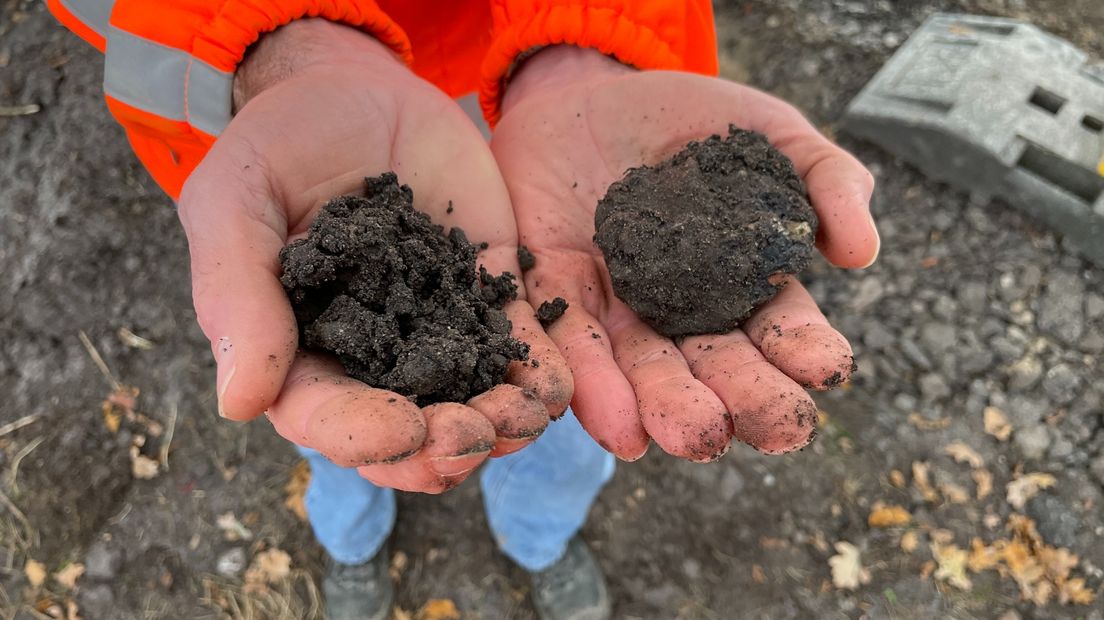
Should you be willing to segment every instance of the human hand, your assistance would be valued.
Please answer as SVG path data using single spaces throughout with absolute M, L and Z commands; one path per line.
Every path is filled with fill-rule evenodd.
M 412 74 L 382 43 L 354 29 L 320 20 L 298 20 L 263 38 L 239 69 L 235 82 L 235 101 L 240 111 L 184 186 L 178 206 L 191 251 L 194 302 L 200 326 L 210 341 L 218 364 L 217 389 L 221 416 L 245 421 L 266 413 L 279 434 L 297 444 L 316 449 L 339 465 L 353 467 L 377 485 L 412 491 L 441 492 L 461 481 L 489 455 L 509 454 L 533 440 L 566 406 L 573 388 L 569 369 L 535 319 L 521 287 L 518 300 L 506 306 L 515 337 L 528 343 L 541 366 L 512 364 L 507 382 L 465 403 L 443 403 L 420 409 L 404 397 L 351 380 L 333 358 L 314 353 L 297 353 L 298 335 L 291 307 L 279 280 L 278 251 L 289 242 L 304 236 L 318 209 L 331 197 L 362 191 L 364 179 L 392 170 L 413 189 L 416 207 L 444 226 L 461 226 L 472 241 L 489 243 L 478 259 L 492 273 L 517 272 L 517 234 L 508 195 L 490 151 L 477 129 L 448 96 Z
M 826 390 L 847 380 L 853 368 L 852 350 L 844 337 L 832 328 L 796 278 L 739 329 L 727 334 L 690 337 L 675 343 L 653 331 L 613 294 L 604 259 L 593 241 L 595 207 L 607 188 L 631 167 L 660 162 L 693 140 L 726 133 L 729 123 L 761 133 L 792 160 L 803 179 L 821 223 L 816 245 L 832 264 L 856 269 L 873 263 L 880 245 L 869 207 L 873 178 L 857 160 L 825 139 L 794 108 L 762 92 L 723 80 L 676 72 L 638 72 L 592 50 L 561 46 L 544 50 L 525 62 L 507 88 L 492 148 L 511 196 L 521 240 L 536 256 L 536 266 L 524 276 L 532 303 L 562 296 L 570 308 L 548 331 L 573 371 L 576 391 L 571 405 L 580 422 L 599 443 L 622 459 L 633 460 L 645 454 L 651 438 L 670 454 L 697 461 L 714 460 L 728 450 L 732 436 L 770 454 L 800 449 L 815 437 L 816 405 L 801 386 Z

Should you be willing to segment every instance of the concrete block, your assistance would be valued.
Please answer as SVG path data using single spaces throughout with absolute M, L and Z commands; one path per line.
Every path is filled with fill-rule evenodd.
M 844 130 L 881 146 L 936 179 L 971 192 L 975 198 L 986 201 L 996 196 L 1052 226 L 1089 259 L 1104 267 L 1104 64 L 1091 62 L 1084 51 L 1025 22 L 1010 19 L 937 13 L 919 28 L 850 104 L 844 119 Z

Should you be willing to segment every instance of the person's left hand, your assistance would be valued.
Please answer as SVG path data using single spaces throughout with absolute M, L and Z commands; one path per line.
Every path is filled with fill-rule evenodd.
M 874 262 L 880 244 L 868 207 L 874 180 L 858 161 L 823 137 L 792 107 L 759 91 L 718 79 L 676 72 L 637 72 L 591 50 L 563 46 L 546 49 L 527 61 L 508 87 L 492 148 L 510 193 L 522 242 L 536 255 L 536 266 L 524 276 L 532 303 L 560 296 L 569 302 L 567 313 L 547 330 L 572 368 L 576 387 L 572 406 L 580 422 L 599 443 L 622 459 L 633 460 L 644 455 L 651 437 L 668 453 L 696 461 L 710 461 L 725 453 L 733 436 L 767 453 L 783 453 L 804 447 L 815 436 L 816 406 L 801 386 L 825 390 L 846 380 L 854 368 L 851 349 L 845 338 L 832 328 L 796 278 L 739 329 L 727 334 L 691 337 L 675 342 L 656 333 L 613 294 L 604 259 L 593 242 L 595 206 L 609 186 L 632 167 L 662 161 L 691 141 L 726 132 L 729 123 L 761 133 L 792 160 L 805 182 L 820 222 L 817 245 L 827 259 L 839 267 L 862 268 Z

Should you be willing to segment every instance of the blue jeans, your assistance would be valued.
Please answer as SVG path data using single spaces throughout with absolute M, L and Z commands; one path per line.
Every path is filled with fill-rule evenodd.
M 560 420 L 553 422 L 535 443 L 516 453 L 488 461 L 483 467 L 480 480 L 487 517 L 499 548 L 510 558 L 528 571 L 540 571 L 561 559 L 568 542 L 582 526 L 597 494 L 614 473 L 614 458 L 591 439 L 569 410 Z M 356 470 L 336 466 L 314 450 L 299 448 L 310 464 L 312 475 L 305 499 L 307 510 L 316 538 L 336 561 L 347 564 L 363 563 L 375 555 L 390 534 L 396 515 L 396 504 L 393 490 L 378 487 L 358 475 Z

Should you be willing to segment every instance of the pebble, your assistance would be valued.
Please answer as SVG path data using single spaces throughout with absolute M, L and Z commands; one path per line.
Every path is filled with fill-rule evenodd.
M 866 346 L 876 350 L 884 350 L 890 348 L 894 343 L 896 339 L 893 333 L 888 330 L 880 321 L 871 321 L 863 336 L 863 342 Z
M 1025 458 L 1031 460 L 1037 460 L 1042 458 L 1046 454 L 1051 442 L 1050 434 L 1045 426 L 1041 424 L 1037 424 L 1023 429 L 1017 429 L 1013 435 L 1013 440 L 1018 447 Z
M 98 541 L 89 548 L 84 559 L 85 569 L 84 578 L 95 580 L 107 580 L 115 577 L 122 563 L 122 550 L 109 547 L 102 541 Z
M 1052 367 L 1047 371 L 1042 383 L 1043 390 L 1056 404 L 1063 405 L 1069 403 L 1076 397 L 1081 386 L 1081 379 L 1068 364 L 1062 363 Z
M 245 568 L 247 560 L 245 552 L 241 547 L 235 547 L 220 555 L 216 561 L 216 572 L 224 577 L 233 578 L 241 574 Z
M 1104 296 L 1093 293 L 1088 293 L 1085 298 L 1085 315 L 1088 320 L 1095 320 L 1104 316 Z
M 934 402 L 948 397 L 952 394 L 951 389 L 942 375 L 934 373 L 927 373 L 920 378 L 919 387 L 922 397 L 929 402 Z
M 719 490 L 722 500 L 727 503 L 735 499 L 738 494 L 745 488 L 745 482 L 742 476 L 734 469 L 728 467 L 722 476 L 719 485 Z
M 1037 529 L 1047 543 L 1053 545 L 1061 547 L 1076 547 L 1080 522 L 1071 509 L 1058 497 L 1049 494 L 1043 493 L 1030 500 L 1026 507 L 1027 514 L 1036 521 Z
M 1084 315 L 1083 310 L 1084 284 L 1077 275 L 1054 269 L 1048 282 L 1046 293 L 1040 297 L 1037 324 L 1040 329 L 1051 334 L 1067 345 L 1076 345 L 1084 330 Z
M 1036 356 L 1028 355 L 1008 367 L 1008 386 L 1011 391 L 1025 391 L 1031 388 L 1037 383 L 1043 372 L 1042 362 Z
M 931 361 L 919 346 L 912 339 L 902 338 L 900 342 L 901 351 L 908 360 L 918 367 L 925 370 L 930 370 L 933 366 Z
M 955 346 L 957 342 L 956 331 L 954 327 L 950 325 L 942 323 L 930 323 L 922 327 L 919 336 L 920 342 L 931 356 L 935 358 L 940 358 L 956 347 Z

